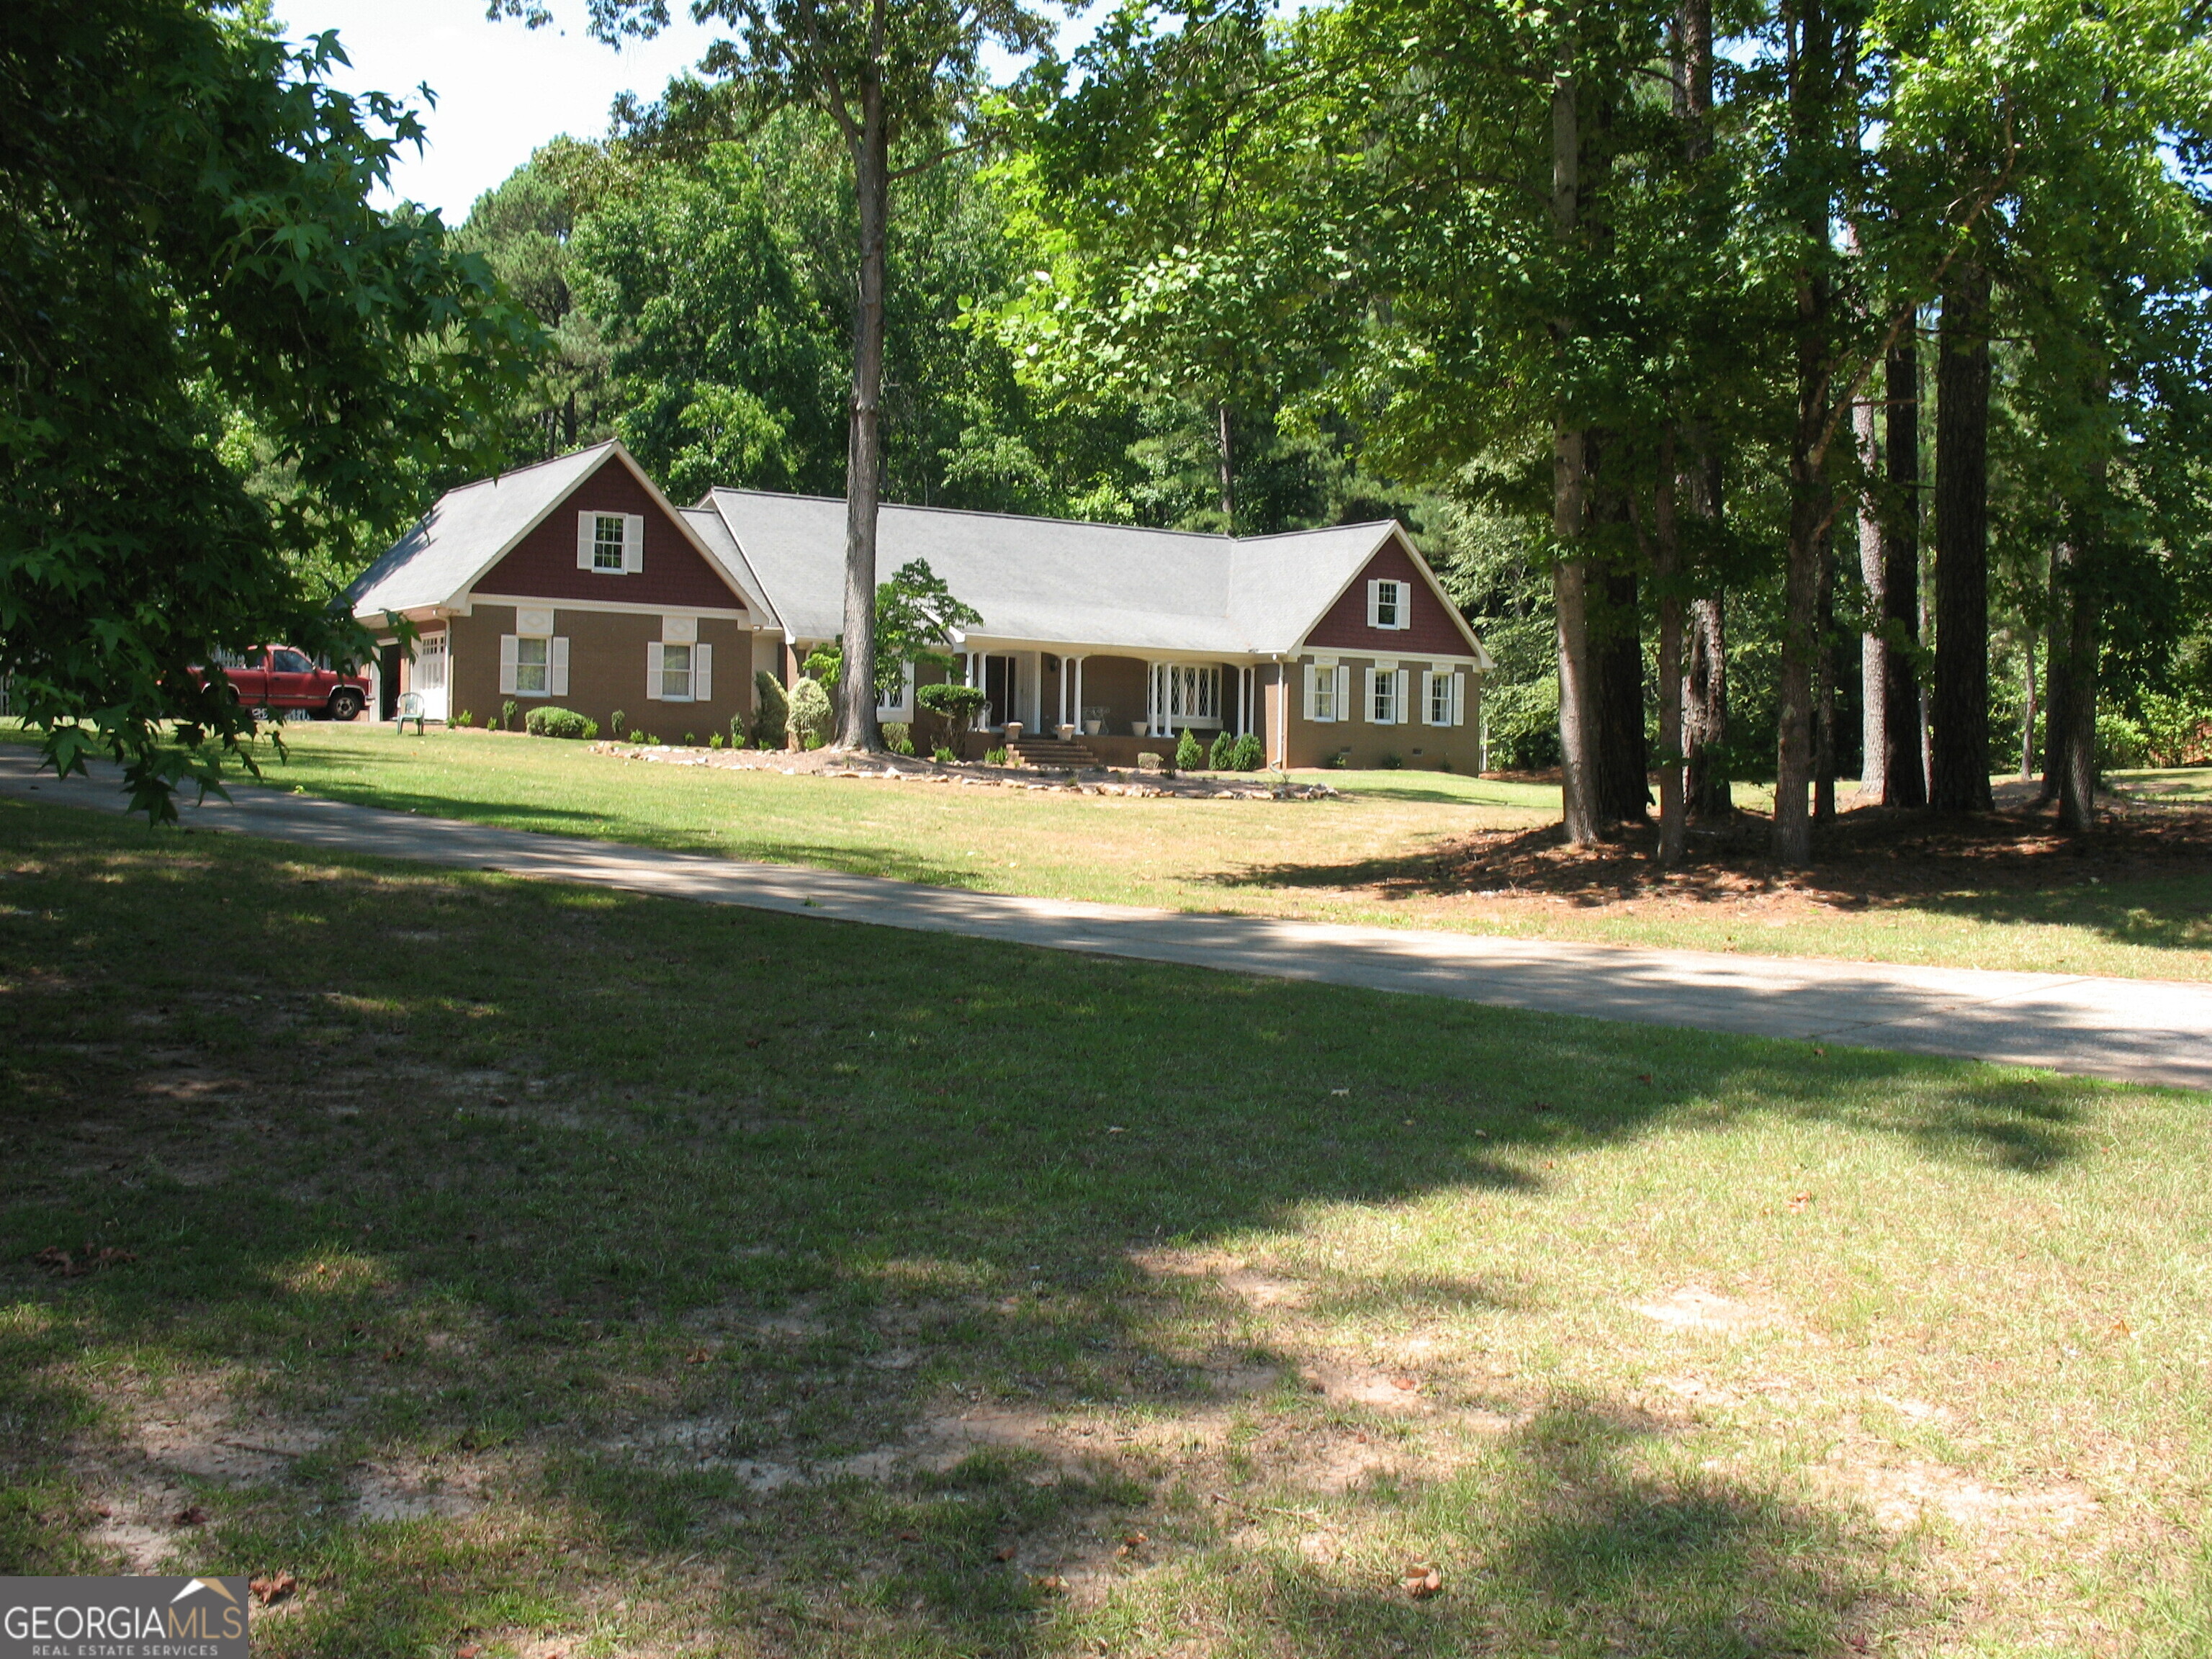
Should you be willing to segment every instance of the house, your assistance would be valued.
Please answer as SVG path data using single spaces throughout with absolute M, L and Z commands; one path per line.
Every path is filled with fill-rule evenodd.
M 1168 755 L 1178 734 L 1258 733 L 1268 764 L 1477 768 L 1480 677 L 1491 660 L 1402 529 L 1390 520 L 1252 538 L 888 504 L 879 516 L 878 571 L 921 558 L 984 620 L 954 646 L 957 675 L 988 694 L 977 730 L 953 735 L 970 757 L 1006 743 L 1056 758 L 1131 766 L 1144 751 Z M 355 613 L 373 627 L 403 614 L 421 631 L 411 662 L 387 631 L 377 665 L 380 709 L 389 717 L 403 691 L 419 690 L 434 720 L 549 702 L 667 739 L 724 732 L 752 712 L 757 671 L 791 683 L 809 650 L 842 633 L 846 507 L 842 500 L 719 489 L 687 509 L 670 504 L 618 441 L 451 490 L 352 586 Z M 883 719 L 915 720 L 916 677 L 913 667 Z
M 1492 660 L 1400 526 L 1389 520 L 1251 538 L 888 504 L 879 513 L 878 568 L 883 576 L 920 557 L 984 619 L 957 644 L 957 675 L 988 692 L 987 713 L 963 745 L 970 756 L 1006 741 L 1006 726 L 1018 722 L 1025 738 L 1064 729 L 1103 763 L 1128 765 L 1144 750 L 1167 754 L 1176 734 L 1259 733 L 1268 764 L 1478 768 L 1480 684 Z M 750 585 L 768 599 L 786 633 L 786 679 L 810 648 L 842 633 L 845 504 L 842 500 L 717 488 L 706 497 Z M 912 672 L 884 719 L 914 718 Z
M 770 667 L 781 664 L 782 633 L 763 600 L 720 551 L 725 538 L 714 514 L 674 507 L 617 441 L 452 489 L 349 590 L 356 615 L 374 629 L 395 614 L 411 620 L 421 635 L 410 662 L 391 632 L 380 636 L 375 676 L 380 714 L 390 718 L 403 691 L 419 691 L 430 720 L 496 720 L 505 705 L 558 704 L 592 717 L 606 729 L 618 709 L 625 726 L 670 739 L 728 731 L 732 717 L 750 718 L 756 649 Z

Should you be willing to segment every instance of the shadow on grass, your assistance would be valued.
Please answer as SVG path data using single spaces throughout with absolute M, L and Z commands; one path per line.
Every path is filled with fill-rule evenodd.
M 1625 1407 L 1557 1404 L 1468 1476 L 1362 1489 L 1354 1518 L 1446 1540 L 1476 1578 L 1424 1605 L 1176 1498 L 1172 1469 L 1099 1457 L 1048 1464 L 1019 1438 L 962 1449 L 957 1424 L 1103 1410 L 1173 1422 L 1223 1410 L 1226 1374 L 1254 1363 L 1226 1294 L 1207 1285 L 1172 1314 L 1152 1253 L 1208 1250 L 1324 1206 L 1392 1206 L 1468 1188 L 1542 1225 L 1553 1159 L 1690 1123 L 1708 1106 L 1847 1124 L 1917 1158 L 2035 1175 L 2074 1155 L 2094 1085 L 1990 1075 L 1946 1062 L 1602 1024 L 429 871 L 226 839 L 186 843 L 88 815 L 1 803 L 0 1089 L 10 1108 L 0 1206 L 0 1442 L 13 1508 L 0 1510 L 0 1571 L 57 1571 L 115 1546 L 95 1504 L 146 1526 L 179 1563 L 300 1573 L 312 1594 L 257 1634 L 258 1651 L 386 1653 L 580 1623 L 615 1595 L 795 1652 L 1046 1653 L 1115 1634 L 1119 1607 L 1230 1624 L 1283 1613 L 1277 1650 L 1297 1655 L 1577 1640 L 1654 1655 L 1832 1648 L 1879 1574 L 1843 1523 L 1741 1480 L 1668 1477 Z M 1453 1310 L 1533 1320 L 1551 1298 L 1520 1276 L 1406 1274 L 1319 1296 L 1323 1311 Z M 1115 1577 L 1110 1540 L 1139 1520 L 1176 1544 L 1199 1578 Z M 182 1416 L 185 1449 L 141 1444 L 133 1413 L 166 1387 L 246 1418 Z M 225 1473 L 216 1449 L 269 1433 L 263 1417 L 337 1448 Z M 1113 1593 L 1096 1607 L 1061 1595 L 1050 1570 L 1090 1551 Z M 90 1246 L 136 1257 L 70 1277 L 32 1258 Z M 443 1521 L 444 1493 L 520 1494 Z M 952 1449 L 887 1477 L 882 1457 Z M 631 1624 L 608 1639 L 647 1645 L 667 1632 Z M 172 1522 L 194 1502 L 214 1518 L 204 1534 Z

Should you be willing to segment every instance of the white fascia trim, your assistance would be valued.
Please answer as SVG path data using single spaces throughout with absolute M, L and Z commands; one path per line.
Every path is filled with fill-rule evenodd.
M 1126 643 L 1097 643 L 987 635 L 972 632 L 954 650 L 995 653 L 1019 651 L 1040 651 L 1063 657 L 1106 655 L 1123 657 L 1139 661 L 1184 660 L 1201 664 L 1231 664 L 1249 665 L 1272 659 L 1262 653 L 1247 648 L 1212 650 L 1201 647 L 1135 646 Z
M 611 601 L 574 601 L 539 596 L 520 596 L 478 593 L 469 596 L 473 604 L 480 604 L 552 608 L 557 611 L 572 611 L 660 616 L 672 614 L 745 622 L 757 631 L 765 631 L 763 625 L 753 623 L 750 612 L 744 610 L 708 609 L 683 605 Z

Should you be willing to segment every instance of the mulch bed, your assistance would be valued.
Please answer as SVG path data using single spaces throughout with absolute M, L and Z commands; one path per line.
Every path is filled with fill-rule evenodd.
M 1880 807 L 1856 808 L 1814 830 L 1813 868 L 1784 871 L 1769 856 L 1770 820 L 1764 813 L 1739 812 L 1723 823 L 1692 826 L 1685 867 L 1663 877 L 1652 866 L 1657 824 L 1624 828 L 1618 841 L 1588 853 L 1568 848 L 1556 824 L 1535 830 L 1477 832 L 1435 849 L 1430 877 L 1406 885 L 1494 896 L 1545 895 L 1594 903 L 1646 895 L 1686 901 L 1738 901 L 1753 895 L 1786 893 L 1833 905 L 1878 904 L 1960 890 L 2025 890 L 2212 873 L 2212 809 L 2104 798 L 2096 835 L 2082 842 L 2060 832 L 2054 811 L 2014 795 L 1990 813 L 1944 815 Z

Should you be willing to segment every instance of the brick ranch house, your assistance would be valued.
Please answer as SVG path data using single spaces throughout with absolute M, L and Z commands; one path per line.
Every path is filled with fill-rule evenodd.
M 1102 764 L 1133 765 L 1140 752 L 1169 753 L 1177 733 L 1258 732 L 1269 764 L 1477 768 L 1480 677 L 1492 661 L 1401 527 L 1391 520 L 1250 538 L 886 504 L 879 517 L 879 570 L 922 558 L 984 621 L 951 646 L 959 678 L 986 690 L 987 711 L 960 745 L 969 757 L 1014 738 L 1018 750 L 1063 732 Z M 757 667 L 789 684 L 809 649 L 842 632 L 844 501 L 718 488 L 691 509 L 666 503 L 618 442 L 453 490 L 354 586 L 356 612 L 371 623 L 403 609 L 425 632 L 416 663 L 386 658 L 387 703 L 405 686 L 423 690 L 436 717 L 541 699 L 670 737 L 726 729 L 731 714 L 751 709 Z M 915 719 L 913 671 L 883 719 Z M 628 528 L 617 568 L 615 518 Z

